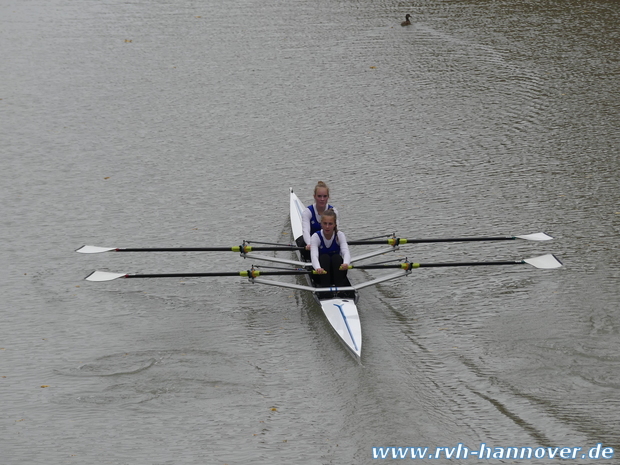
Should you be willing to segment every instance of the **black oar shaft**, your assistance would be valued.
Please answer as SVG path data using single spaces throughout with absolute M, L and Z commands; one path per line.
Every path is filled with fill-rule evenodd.
M 435 263 L 411 263 L 407 262 L 400 264 L 389 264 L 367 265 L 362 265 L 350 266 L 350 268 L 363 269 L 377 269 L 398 268 L 408 270 L 416 268 L 429 267 L 442 267 L 477 266 L 500 265 L 516 265 L 526 263 L 522 260 L 512 261 L 500 261 L 478 262 L 457 262 Z
M 208 277 L 231 276 L 253 277 L 264 276 L 272 276 L 295 275 L 312 274 L 314 271 L 303 270 L 281 271 L 270 271 L 266 272 L 255 270 L 246 270 L 248 271 L 234 272 L 216 272 L 194 273 L 176 273 L 154 274 L 129 274 L 122 277 L 127 278 L 177 278 Z
M 467 266 L 476 266 L 499 265 L 510 265 L 525 264 L 521 259 L 516 261 L 503 261 L 481 262 L 465 262 L 443 263 L 419 264 L 418 263 L 418 267 L 444 267 Z
M 383 240 L 355 241 L 348 241 L 348 245 L 372 245 L 376 244 L 381 245 L 399 245 L 417 243 L 428 243 L 451 242 L 462 242 L 485 241 L 516 240 L 516 237 L 512 236 L 499 236 L 495 237 L 491 236 L 492 237 L 475 237 L 453 238 L 423 239 L 413 239 L 391 238 Z
M 113 251 L 120 252 L 200 252 L 223 251 L 243 252 L 264 251 L 279 251 L 300 250 L 304 249 L 302 247 L 284 246 L 263 247 L 241 246 L 237 246 L 235 247 L 205 247 L 183 248 L 118 248 Z
M 120 278 L 183 278 L 204 277 L 227 276 L 237 276 L 246 277 L 250 279 L 256 278 L 260 276 L 294 275 L 316 273 L 315 271 L 302 269 L 281 271 L 266 271 L 264 272 L 254 269 L 237 272 L 214 272 L 192 273 L 173 273 L 151 274 L 129 274 L 100 271 L 95 271 L 85 278 L 88 281 L 101 282 L 114 280 Z
M 241 274 L 238 272 L 225 272 L 219 273 L 216 272 L 212 273 L 178 273 L 156 274 L 129 274 L 124 277 L 127 278 L 178 278 L 193 277 L 226 276 L 238 276 Z
M 206 247 L 204 248 L 119 248 L 114 250 L 117 252 L 187 252 L 210 251 L 230 251 L 233 249 L 229 247 L 212 247 L 208 248 Z

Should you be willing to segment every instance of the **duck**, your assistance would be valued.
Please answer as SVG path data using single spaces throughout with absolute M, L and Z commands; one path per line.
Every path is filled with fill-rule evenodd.
M 404 21 L 401 24 L 401 26 L 407 26 L 411 25 L 411 24 L 410 20 L 411 16 L 410 14 L 407 14 Z

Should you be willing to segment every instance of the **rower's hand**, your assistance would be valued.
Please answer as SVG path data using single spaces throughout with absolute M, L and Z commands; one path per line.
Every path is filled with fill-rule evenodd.
M 317 274 L 327 274 L 326 270 L 323 269 L 323 268 L 319 268 L 315 270 Z
M 307 250 L 310 250 L 311 248 L 311 244 L 310 246 L 309 244 L 305 246 L 306 251 Z
M 345 271 L 343 270 L 348 270 L 349 268 L 349 264 L 343 263 L 339 268 L 339 269 Z

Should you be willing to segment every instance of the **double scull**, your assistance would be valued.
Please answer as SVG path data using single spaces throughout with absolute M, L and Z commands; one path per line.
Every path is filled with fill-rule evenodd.
M 413 269 L 431 267 L 448 267 L 494 265 L 515 265 L 528 264 L 537 268 L 550 269 L 561 267 L 562 263 L 552 254 L 525 259 L 508 261 L 463 262 L 441 263 L 414 263 L 407 260 L 397 264 L 384 264 L 353 265 L 357 262 L 398 250 L 399 246 L 410 243 L 455 242 L 510 240 L 546 241 L 553 238 L 543 233 L 518 236 L 501 236 L 473 237 L 446 239 L 402 239 L 391 236 L 384 240 L 349 241 L 349 245 L 363 245 L 384 244 L 383 248 L 357 256 L 351 257 L 350 269 L 397 269 L 389 273 L 371 280 L 340 287 L 321 288 L 316 286 L 315 273 L 310 263 L 304 260 L 301 253 L 302 248 L 292 245 L 251 246 L 249 242 L 244 241 L 242 245 L 231 247 L 154 248 L 111 248 L 85 245 L 75 251 L 88 254 L 107 252 L 208 252 L 229 251 L 238 252 L 244 258 L 278 263 L 292 268 L 276 271 L 262 271 L 252 266 L 249 270 L 231 272 L 140 274 L 116 273 L 105 271 L 94 271 L 84 279 L 99 282 L 123 278 L 164 278 L 226 276 L 239 276 L 248 278 L 252 283 L 256 283 L 311 292 L 335 333 L 354 357 L 359 360 L 362 352 L 362 330 L 357 304 L 359 297 L 358 291 L 364 288 L 409 275 Z M 293 244 L 302 234 L 302 213 L 305 207 L 291 188 L 289 192 L 289 210 Z M 282 276 L 295 275 L 305 276 L 306 284 L 265 279 L 264 276 Z M 256 254 L 261 251 L 292 251 L 296 253 L 296 259 Z

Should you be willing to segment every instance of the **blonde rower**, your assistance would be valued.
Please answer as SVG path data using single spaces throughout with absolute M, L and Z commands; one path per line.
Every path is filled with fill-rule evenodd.
M 312 235 L 321 229 L 321 217 L 324 212 L 329 209 L 333 209 L 338 214 L 337 209 L 328 203 L 330 194 L 328 186 L 320 180 L 314 188 L 314 204 L 307 207 L 302 213 L 302 225 L 303 241 L 300 237 L 297 242 L 300 247 L 304 247 L 308 250 L 310 250 L 310 240 Z M 304 254 L 307 259 L 311 258 L 306 254 Z
M 321 230 L 313 234 L 310 241 L 310 252 L 312 265 L 319 274 L 319 287 L 328 287 L 332 286 L 341 287 L 350 286 L 349 282 L 347 278 L 347 272 L 350 261 L 350 254 L 345 234 L 337 229 L 337 215 L 332 208 L 323 212 L 321 216 Z

